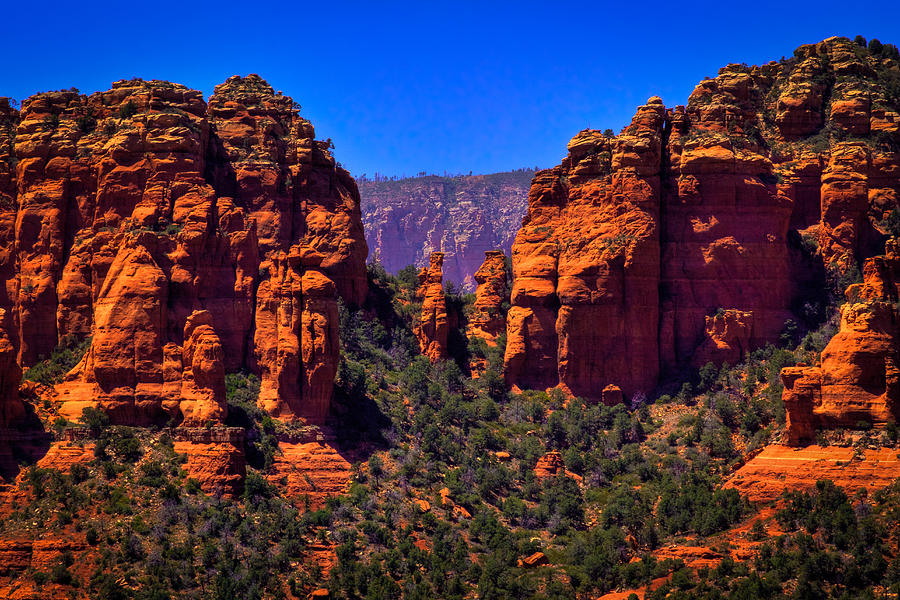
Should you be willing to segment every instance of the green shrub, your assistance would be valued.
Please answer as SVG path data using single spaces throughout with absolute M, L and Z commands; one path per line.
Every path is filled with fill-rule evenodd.
M 128 100 L 127 102 L 120 107 L 119 113 L 119 117 L 125 119 L 133 117 L 137 112 L 137 108 L 135 104 L 132 100 Z
M 42 360 L 27 370 L 24 375 L 24 379 L 50 386 L 60 383 L 68 372 L 78 364 L 91 345 L 91 337 L 79 341 L 73 336 L 67 336 L 51 353 L 49 357 Z

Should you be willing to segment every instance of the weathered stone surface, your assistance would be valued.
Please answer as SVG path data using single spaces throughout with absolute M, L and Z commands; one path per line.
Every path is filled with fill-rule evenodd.
M 25 417 L 25 407 L 19 395 L 19 385 L 22 379 L 22 372 L 17 363 L 15 350 L 2 324 L 6 322 L 6 310 L 0 308 L 0 428 L 6 428 L 14 425 Z
M 352 177 L 335 162 L 329 151 L 330 143 L 316 140 L 313 125 L 299 115 L 291 98 L 277 93 L 256 74 L 245 77 L 233 76 L 215 89 L 209 104 L 209 120 L 216 128 L 220 154 L 215 177 L 217 193 L 234 198 L 236 204 L 247 207 L 256 224 L 261 254 L 287 250 L 302 239 L 323 256 L 322 269 L 334 282 L 340 297 L 350 304 L 362 304 L 367 292 L 365 260 L 369 251 L 363 234 L 358 187 Z
M 502 251 L 486 251 L 485 259 L 480 268 L 474 273 L 474 278 L 478 285 L 475 292 L 476 297 L 471 314 L 468 319 L 467 328 L 468 337 L 476 337 L 481 339 L 491 346 L 495 346 L 499 335 L 505 331 L 505 320 L 503 310 L 503 305 L 509 298 L 505 260 L 505 256 Z
M 752 336 L 753 321 L 751 312 L 728 309 L 706 317 L 705 332 L 705 339 L 694 353 L 693 364 L 699 367 L 711 362 L 718 364 L 727 363 L 733 366 L 744 359 L 751 348 L 750 340 Z
M 414 329 L 422 354 L 426 356 L 433 362 L 443 359 L 447 357 L 447 344 L 449 329 L 449 324 L 447 308 L 443 285 L 442 274 L 443 254 L 439 252 L 432 252 L 429 266 L 421 270 L 419 274 L 419 285 L 416 292 L 417 296 L 422 302 L 421 316 Z
M 324 257 L 309 247 L 293 246 L 288 254 L 280 253 L 274 256 L 268 265 L 269 276 L 261 282 L 257 295 L 256 329 L 255 338 L 262 378 L 259 405 L 272 414 L 284 418 L 301 417 L 313 423 L 322 423 L 328 412 L 333 382 L 339 360 L 338 310 L 335 295 L 335 284 L 319 268 Z
M 175 441 L 174 451 L 188 456 L 185 468 L 189 477 L 197 480 L 204 492 L 211 495 L 231 496 L 241 492 L 246 472 L 246 460 L 243 445 L 229 442 L 209 443 L 186 441 Z
M 866 488 L 871 492 L 889 485 L 900 475 L 900 462 L 894 449 L 868 449 L 857 455 L 854 448 L 809 446 L 801 448 L 773 445 L 767 447 L 735 472 L 725 484 L 725 488 L 735 488 L 751 502 L 765 503 L 777 500 L 784 490 L 801 490 L 813 488 L 818 480 L 829 479 L 852 495 L 857 489 Z
M 348 457 L 343 456 L 333 444 L 317 442 L 303 442 L 299 443 L 281 442 L 279 446 L 279 452 L 267 477 L 272 484 L 278 486 L 286 496 L 301 506 L 307 505 L 314 510 L 320 508 L 328 497 L 346 493 L 351 479 L 351 463 Z
M 366 235 L 374 256 L 393 274 L 410 264 L 420 268 L 428 266 L 430 252 L 441 251 L 445 256 L 443 272 L 445 282 L 451 282 L 468 291 L 474 290 L 477 284 L 475 274 L 482 263 L 484 252 L 498 248 L 508 255 L 526 209 L 528 192 L 533 171 L 524 169 L 519 171 L 482 175 L 444 177 L 428 176 L 391 181 L 360 180 L 359 184 Z
M 182 380 L 180 409 L 184 418 L 183 425 L 196 427 L 211 423 L 223 424 L 226 414 L 224 354 L 222 346 L 213 326 L 213 316 L 209 311 L 203 310 L 194 312 L 186 321 L 184 335 L 185 342 L 182 354 Z
M 821 353 L 821 366 L 801 366 L 785 368 L 781 375 L 784 386 L 783 400 L 787 411 L 786 439 L 788 444 L 796 445 L 812 441 L 818 428 L 855 427 L 861 421 L 869 424 L 882 425 L 890 421 L 896 422 L 900 416 L 900 360 L 898 353 L 900 316 L 896 308 L 900 293 L 900 255 L 896 241 L 892 239 L 887 243 L 886 255 L 867 259 L 864 266 L 864 282 L 847 288 L 848 302 L 841 307 L 840 329 Z
M 776 340 L 812 273 L 792 240 L 804 233 L 819 241 L 816 259 L 839 271 L 878 251 L 883 238 L 881 221 L 898 206 L 900 154 L 875 134 L 875 103 L 885 107 L 884 127 L 891 130 L 897 108 L 885 91 L 878 74 L 897 67 L 840 37 L 800 48 L 794 58 L 755 67 L 731 64 L 697 85 L 686 107 L 664 108 L 659 98 L 651 98 L 619 135 L 610 137 L 592 129 L 579 132 L 568 145 L 568 156 L 554 169 L 537 172 L 532 183 L 528 211 L 512 249 L 514 282 L 507 322 L 506 379 L 519 388 L 559 387 L 580 397 L 599 398 L 606 385 L 620 385 L 625 397 L 654 388 L 660 377 L 708 362 L 737 362 L 751 349 Z M 865 138 L 848 142 L 847 134 Z M 833 107 L 823 119 L 822 107 Z
M 21 114 L 0 102 L 0 223 L 8 222 L 8 238 L 0 237 L 1 308 L 8 309 L 4 322 L 22 366 L 29 366 L 67 337 L 93 336 L 89 352 L 58 391 L 66 403 L 62 414 L 77 419 L 85 406 L 101 405 L 117 423 L 140 424 L 223 419 L 223 385 L 218 381 L 224 370 L 248 369 L 264 376 L 270 393 L 287 400 L 266 406 L 281 417 L 323 420 L 329 409 L 332 381 L 338 357 L 336 299 L 358 305 L 366 296 L 366 252 L 356 183 L 332 158 L 328 143 L 316 141 L 311 123 L 300 117 L 292 99 L 277 93 L 258 76 L 234 77 L 217 87 L 207 107 L 200 92 L 169 82 L 133 80 L 116 82 L 110 91 L 84 96 L 74 91 L 43 93 L 24 101 Z M 289 329 L 294 332 L 297 350 L 284 356 L 268 351 L 256 321 L 293 293 L 264 283 L 263 278 L 300 251 L 317 257 L 290 267 L 304 284 Z M 188 321 L 198 311 L 208 311 L 216 320 L 198 332 Z M 269 377 L 268 373 L 294 370 L 296 376 Z

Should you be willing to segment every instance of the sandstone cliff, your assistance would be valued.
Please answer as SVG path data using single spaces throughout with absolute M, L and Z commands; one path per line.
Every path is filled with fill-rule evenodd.
M 685 107 L 665 108 L 659 98 L 651 98 L 619 135 L 610 138 L 588 129 L 574 137 L 560 166 L 536 173 L 529 196 L 528 211 L 512 249 L 514 280 L 507 328 L 506 377 L 513 386 L 542 388 L 558 385 L 578 395 L 599 399 L 607 384 L 619 385 L 627 396 L 654 388 L 660 377 L 706 361 L 738 361 L 748 350 L 778 337 L 799 290 L 792 229 L 818 240 L 818 259 L 837 271 L 877 252 L 884 237 L 882 222 L 897 207 L 900 190 L 900 103 L 893 86 L 900 73 L 896 60 L 874 55 L 844 38 L 832 38 L 818 44 L 800 47 L 792 58 L 757 67 L 730 65 L 697 86 Z
M 356 183 L 332 158 L 327 143 L 315 140 L 313 126 L 299 115 L 296 104 L 255 75 L 231 78 L 217 87 L 207 106 L 200 92 L 169 82 L 133 80 L 116 82 L 111 90 L 84 96 L 75 91 L 41 93 L 23 102 L 21 114 L 0 102 L 0 218 L 8 222 L 7 239 L 0 239 L 0 274 L 5 277 L 0 303 L 21 366 L 29 366 L 67 337 L 93 337 L 88 353 L 57 390 L 67 404 L 62 413 L 76 419 L 85 406 L 99 404 L 118 423 L 221 421 L 224 415 L 224 371 L 244 368 L 260 374 L 264 384 L 261 404 L 276 416 L 321 421 L 328 412 L 333 375 L 339 358 L 336 299 L 359 305 L 366 295 L 366 252 Z
M 847 290 L 848 302 L 841 307 L 840 330 L 821 353 L 821 365 L 785 368 L 780 375 L 785 386 L 783 400 L 787 411 L 786 442 L 795 445 L 812 441 L 818 428 L 855 428 L 860 421 L 881 426 L 890 421 L 897 422 L 900 412 L 900 316 L 897 309 L 900 293 L 900 258 L 896 240 L 888 241 L 886 255 L 869 258 L 864 264 L 864 283 L 851 285 Z
M 499 249 L 508 255 L 526 209 L 529 184 L 534 171 L 524 169 L 520 171 L 482 175 L 449 177 L 427 176 L 391 181 L 360 180 L 359 185 L 362 198 L 363 219 L 372 253 L 393 274 L 410 264 L 420 268 L 427 266 L 431 251 L 441 251 L 445 254 L 444 279 L 470 291 L 476 288 L 475 273 L 480 265 L 485 251 Z

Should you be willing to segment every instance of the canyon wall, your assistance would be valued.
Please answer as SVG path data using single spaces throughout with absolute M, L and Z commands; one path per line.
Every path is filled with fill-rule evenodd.
M 38 94 L 24 101 L 20 113 L 0 101 L 0 218 L 8 225 L 0 239 L 0 270 L 5 284 L 0 292 L 3 321 L 21 366 L 29 367 L 63 341 L 91 336 L 90 348 L 80 363 L 57 388 L 65 416 L 77 418 L 85 406 L 101 406 L 117 423 L 136 424 L 173 421 L 193 425 L 224 418 L 224 372 L 243 368 L 261 375 L 261 405 L 273 415 L 321 422 L 327 413 L 339 356 L 337 301 L 360 305 L 366 294 L 365 260 L 367 255 L 356 183 L 332 158 L 328 143 L 317 141 L 311 123 L 299 116 L 296 104 L 255 75 L 231 78 L 216 88 L 207 105 L 199 91 L 168 82 L 133 80 L 116 82 L 110 90 L 86 96 L 74 90 Z
M 508 255 L 526 208 L 529 185 L 534 172 L 524 169 L 519 171 L 482 175 L 442 177 L 432 175 L 391 181 L 359 180 L 363 218 L 372 253 L 390 272 L 395 273 L 407 265 L 427 267 L 431 251 L 444 252 L 444 279 L 472 292 L 476 286 L 475 273 L 481 264 L 485 251 L 501 250 Z
M 801 261 L 800 240 L 805 237 L 817 246 L 816 258 L 837 274 L 881 250 L 886 218 L 897 208 L 900 195 L 900 101 L 894 88 L 900 72 L 895 60 L 873 55 L 845 38 L 832 38 L 818 44 L 799 47 L 792 58 L 760 66 L 730 65 L 697 86 L 686 105 L 666 109 L 659 98 L 650 98 L 620 135 L 608 137 L 595 130 L 583 130 L 568 144 L 568 155 L 558 167 L 536 173 L 529 195 L 527 215 L 512 247 L 514 281 L 507 327 L 506 378 L 514 387 L 560 387 L 574 394 L 600 400 L 605 386 L 618 385 L 627 396 L 652 390 L 661 378 L 709 362 L 738 361 L 752 348 L 776 340 L 811 274 Z

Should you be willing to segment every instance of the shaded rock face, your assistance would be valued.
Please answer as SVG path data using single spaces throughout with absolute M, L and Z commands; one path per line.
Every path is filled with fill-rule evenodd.
M 77 419 L 83 406 L 100 404 L 116 422 L 134 424 L 184 419 L 190 424 L 224 418 L 223 371 L 244 368 L 262 375 L 270 394 L 283 395 L 287 401 L 267 408 L 282 417 L 322 419 L 331 398 L 331 371 L 338 358 L 336 299 L 358 305 L 366 295 L 365 260 L 367 254 L 355 181 L 332 159 L 327 142 L 315 141 L 312 124 L 299 116 L 293 102 L 253 75 L 233 78 L 217 87 L 207 106 L 200 92 L 169 82 L 119 81 L 108 91 L 85 96 L 73 91 L 39 94 L 23 102 L 21 114 L 0 101 L 0 219 L 10 224 L 0 235 L 1 308 L 8 309 L 4 320 L 21 366 L 29 366 L 68 336 L 93 338 L 89 352 L 58 390 L 67 403 L 66 413 Z M 277 330 L 259 326 L 258 319 L 273 319 L 293 299 L 297 303 L 288 326 L 297 348 L 264 338 Z M 299 255 L 315 255 L 315 260 L 292 260 Z
M 606 385 L 618 385 L 626 397 L 653 389 L 661 377 L 708 362 L 739 361 L 748 350 L 777 339 L 801 290 L 802 268 L 788 236 L 793 229 L 818 241 L 818 258 L 838 271 L 877 251 L 884 238 L 879 224 L 898 204 L 900 153 L 891 149 L 900 137 L 897 102 L 883 84 L 898 65 L 838 37 L 814 45 L 801 47 L 791 59 L 756 67 L 730 65 L 697 86 L 685 107 L 665 108 L 659 98 L 651 98 L 617 137 L 607 137 L 595 130 L 583 130 L 568 144 L 568 155 L 558 167 L 536 173 L 529 196 L 528 210 L 512 248 L 513 286 L 507 322 L 506 377 L 509 383 L 524 388 L 558 387 L 580 396 L 599 400 Z
M 786 437 L 788 444 L 799 445 L 814 440 L 816 429 L 854 427 L 861 421 L 876 425 L 883 425 L 890 421 L 896 422 L 900 414 L 900 315 L 896 307 L 900 294 L 900 254 L 897 242 L 893 238 L 887 242 L 887 254 L 867 259 L 864 266 L 864 283 L 851 285 L 847 290 L 848 302 L 841 307 L 840 329 L 821 353 L 821 366 L 809 367 L 803 366 L 783 368 L 781 376 L 784 386 L 783 399 L 787 413 Z
M 440 251 L 444 253 L 444 279 L 472 292 L 478 284 L 475 274 L 482 262 L 484 252 L 499 248 L 508 255 L 526 209 L 529 186 L 534 171 L 524 169 L 519 171 L 482 175 L 449 177 L 427 176 L 391 181 L 359 180 L 362 202 L 363 218 L 372 254 L 391 272 L 395 273 L 410 264 L 420 268 L 427 267 L 431 252 Z
M 443 254 L 439 252 L 433 252 L 430 257 L 430 262 L 428 267 L 421 270 L 419 274 L 419 285 L 416 292 L 417 297 L 422 301 L 421 317 L 413 330 L 417 338 L 423 355 L 427 356 L 432 362 L 436 362 L 447 357 L 449 326 L 448 312 L 444 293 L 442 276 Z
M 10 427 L 25 418 L 25 407 L 19 395 L 19 385 L 22 379 L 22 372 L 16 361 L 15 349 L 10 341 L 5 329 L 0 325 L 0 429 Z M 6 311 L 0 308 L 0 323 L 5 321 Z
M 753 312 L 730 309 L 721 311 L 714 315 L 705 317 L 705 336 L 704 340 L 694 353 L 692 364 L 699 367 L 711 362 L 715 364 L 727 363 L 731 365 L 735 365 L 745 358 L 750 348 L 750 337 L 753 330 Z

